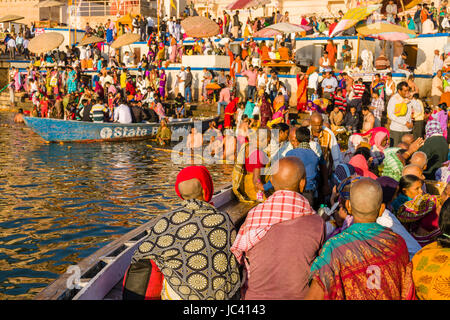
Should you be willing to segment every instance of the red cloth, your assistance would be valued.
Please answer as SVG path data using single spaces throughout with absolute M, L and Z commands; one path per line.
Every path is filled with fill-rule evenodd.
M 183 199 L 179 191 L 178 187 L 179 183 L 189 180 L 194 179 L 194 178 L 200 181 L 201 184 L 204 191 L 204 199 L 207 203 L 210 201 L 214 192 L 213 186 L 213 182 L 210 174 L 208 170 L 205 166 L 190 166 L 181 170 L 177 176 L 175 186 L 175 190 L 178 196 Z
M 255 150 L 249 157 L 245 159 L 245 168 L 247 172 L 251 172 L 251 173 L 256 169 L 260 168 L 264 168 L 265 166 L 269 161 L 268 157 L 266 155 L 263 151 L 259 150 Z
M 227 105 L 224 111 L 225 112 L 224 117 L 224 129 L 231 128 L 232 124 L 232 118 L 237 109 L 237 106 L 239 99 L 240 98 L 236 97 Z
M 273 225 L 285 221 L 294 219 L 298 217 L 315 214 L 315 212 L 311 207 L 307 199 L 299 193 L 285 190 L 278 190 L 263 203 L 250 210 L 244 223 L 241 227 L 231 250 L 239 262 L 243 264 L 243 253 L 247 252 L 259 242 L 263 238 Z
M 367 162 L 364 156 L 360 154 L 359 154 L 352 157 L 349 163 L 351 165 L 355 168 L 355 171 L 358 175 L 371 178 L 373 179 L 377 179 L 377 176 L 371 172 L 369 170 Z
M 375 137 L 378 132 L 384 132 L 387 134 L 388 138 L 390 137 L 389 130 L 383 127 L 376 127 L 372 129 L 363 134 L 361 133 L 353 133 L 356 135 L 364 136 L 371 135 L 371 138 L 369 142 L 372 146 L 375 145 Z

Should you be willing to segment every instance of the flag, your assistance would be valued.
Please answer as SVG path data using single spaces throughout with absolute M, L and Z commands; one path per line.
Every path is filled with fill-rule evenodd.
M 172 7 L 176 10 L 177 9 L 175 4 L 174 1 L 175 0 L 170 0 L 171 7 Z

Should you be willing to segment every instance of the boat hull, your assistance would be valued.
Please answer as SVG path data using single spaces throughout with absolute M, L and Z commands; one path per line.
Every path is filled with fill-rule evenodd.
M 88 300 L 121 299 L 121 282 L 131 262 L 132 256 L 140 244 L 147 235 L 147 230 L 151 229 L 157 220 L 153 217 L 150 221 L 136 228 L 100 249 L 88 257 L 79 262 L 78 265 L 69 267 L 67 271 L 47 287 L 35 296 L 34 300 Z M 215 193 L 211 202 L 214 206 L 228 213 L 231 219 L 236 226 L 240 225 L 245 218 L 246 214 L 250 208 L 247 204 L 241 204 L 237 202 L 232 190 L 231 185 L 228 185 Z
M 32 117 L 24 117 L 25 124 L 32 129 L 31 130 L 39 135 L 45 140 L 49 142 L 87 142 L 110 141 L 144 140 L 155 136 L 160 123 L 134 123 L 130 124 L 110 123 L 99 123 L 79 121 Z M 199 132 L 203 132 L 208 128 L 211 121 L 217 121 L 219 117 L 213 117 L 201 120 L 187 119 L 176 119 L 169 122 L 168 125 L 172 131 L 172 141 L 179 141 L 180 138 L 186 136 L 194 126 Z

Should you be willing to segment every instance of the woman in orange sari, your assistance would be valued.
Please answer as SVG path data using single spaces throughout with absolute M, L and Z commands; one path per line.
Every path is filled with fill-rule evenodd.
M 336 56 L 337 50 L 335 45 L 334 45 L 332 40 L 328 40 L 328 42 L 326 48 L 326 52 L 328 53 L 328 57 L 330 62 L 330 66 L 333 67 L 334 67 L 336 60 Z
M 307 102 L 307 88 L 308 78 L 304 73 L 300 73 L 299 75 L 298 73 L 296 77 L 297 81 L 297 108 L 298 112 L 304 112 L 306 108 Z
M 266 45 L 266 44 L 264 40 L 261 42 L 260 53 L 261 61 L 262 63 L 270 60 L 269 53 L 269 49 Z

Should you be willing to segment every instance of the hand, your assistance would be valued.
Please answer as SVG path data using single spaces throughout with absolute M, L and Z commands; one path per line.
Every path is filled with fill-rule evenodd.
M 424 141 L 423 138 L 418 138 L 410 145 L 408 151 L 411 155 L 415 152 L 421 147 L 424 145 Z
M 413 126 L 412 122 L 407 122 L 406 124 L 407 128 L 412 129 L 413 127 Z

